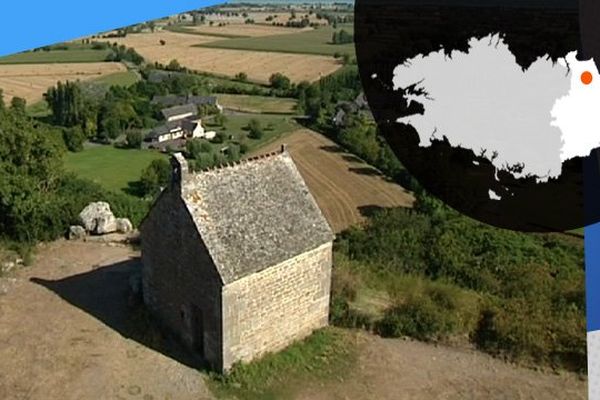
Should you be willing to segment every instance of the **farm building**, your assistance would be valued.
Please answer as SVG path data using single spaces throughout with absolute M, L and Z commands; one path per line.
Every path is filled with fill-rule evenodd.
M 194 117 L 198 115 L 198 110 L 196 106 L 192 104 L 186 104 L 179 106 L 175 106 L 163 109 L 161 112 L 166 121 L 170 122 L 185 119 L 183 118 Z
M 146 136 L 145 140 L 148 142 L 162 143 L 168 141 L 183 139 L 203 138 L 210 139 L 214 138 L 216 133 L 213 131 L 207 132 L 202 125 L 202 121 L 194 116 L 190 116 L 183 118 L 170 120 L 164 124 L 155 128 Z
M 201 106 L 208 105 L 215 106 L 220 112 L 224 109 L 222 107 L 218 102 L 217 97 L 213 96 L 201 96 L 187 95 L 183 96 L 177 95 L 158 95 L 153 97 L 152 102 L 154 104 L 158 104 L 165 107 L 169 107 L 193 104 L 193 105 L 197 106 Z
M 142 282 L 144 302 L 164 327 L 175 333 L 190 350 L 199 355 L 214 369 L 225 372 L 237 361 L 248 361 L 266 353 L 277 351 L 328 323 L 333 233 L 287 151 L 283 148 L 280 152 L 197 173 L 191 173 L 184 158 L 179 153 L 172 156 L 173 176 L 170 186 L 163 191 L 141 225 L 142 255 Z

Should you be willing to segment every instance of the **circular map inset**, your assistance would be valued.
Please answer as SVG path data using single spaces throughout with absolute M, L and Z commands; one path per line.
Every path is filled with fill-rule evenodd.
M 369 104 L 381 131 L 400 160 L 426 189 L 455 209 L 481 221 L 500 227 L 526 231 L 565 231 L 599 221 L 598 212 L 584 212 L 583 163 L 591 164 L 598 171 L 596 151 L 600 144 L 600 75 L 593 57 L 586 58 L 581 47 L 579 4 L 578 0 L 536 1 L 416 1 L 356 0 L 355 38 L 361 78 Z

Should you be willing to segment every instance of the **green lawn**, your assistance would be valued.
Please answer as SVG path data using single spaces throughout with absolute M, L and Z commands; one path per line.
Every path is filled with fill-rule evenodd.
M 227 120 L 223 127 L 217 126 L 211 126 L 209 121 L 206 125 L 206 130 L 212 130 L 224 133 L 226 136 L 233 135 L 233 142 L 244 143 L 248 145 L 250 152 L 280 138 L 280 137 L 285 134 L 301 128 L 291 117 L 287 116 L 272 114 L 250 114 L 248 115 L 231 115 L 227 116 Z M 263 136 L 259 139 L 252 139 L 248 138 L 248 132 L 246 128 L 251 119 L 257 119 L 260 123 L 263 129 Z M 229 138 L 226 143 L 220 144 L 213 144 L 213 149 L 217 151 L 228 144 Z
M 262 37 L 226 39 L 195 45 L 200 47 L 249 50 L 256 51 L 264 51 L 290 53 L 333 55 L 336 53 L 342 54 L 346 53 L 353 57 L 355 54 L 354 44 L 335 45 L 330 43 L 333 35 L 334 29 L 330 27 L 323 27 L 310 31 L 306 31 L 293 34 L 285 34 Z M 352 33 L 353 30 L 351 25 L 338 26 L 338 31 L 342 29 Z
M 68 170 L 75 173 L 80 176 L 94 181 L 111 190 L 125 190 L 129 188 L 129 184 L 138 181 L 142 170 L 149 165 L 152 160 L 160 158 L 165 158 L 166 156 L 156 151 L 146 150 L 118 149 L 108 145 L 104 146 L 96 146 L 88 148 L 81 152 L 75 153 L 68 153 L 65 161 L 65 165 Z
M 219 103 L 225 108 L 242 112 L 257 113 L 290 114 L 294 113 L 297 103 L 297 99 L 287 98 L 282 98 L 262 96 L 240 95 L 221 94 L 217 95 Z
M 118 72 L 113 74 L 103 76 L 94 80 L 89 82 L 109 86 L 123 86 L 127 87 L 134 84 L 140 80 L 140 76 L 136 72 L 132 71 L 126 71 L 122 72 Z
M 66 63 L 99 62 L 105 61 L 110 52 L 109 50 L 95 50 L 87 48 L 74 49 L 67 50 L 34 51 L 25 52 L 3 57 L 0 57 L 0 64 L 25 64 L 48 63 Z

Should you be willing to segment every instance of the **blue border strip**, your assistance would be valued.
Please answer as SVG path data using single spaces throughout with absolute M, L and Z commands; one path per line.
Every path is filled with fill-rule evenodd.
M 587 328 L 588 332 L 598 330 L 600 330 L 600 245 L 600 223 L 585 227 L 585 237 L 584 241 L 585 253 L 585 268 L 586 290 L 586 306 Z
M 62 42 L 105 31 L 209 6 L 224 2 L 216 0 L 104 0 L 95 2 L 70 0 L 38 1 L 17 0 L 15 1 L 3 1 L 0 7 L 0 56 L 19 52 L 35 48 Z

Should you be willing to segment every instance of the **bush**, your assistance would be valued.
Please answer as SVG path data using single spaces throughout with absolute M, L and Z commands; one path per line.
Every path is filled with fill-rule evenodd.
M 262 138 L 263 134 L 263 130 L 259 120 L 255 119 L 251 119 L 248 124 L 247 128 L 249 131 L 248 137 L 252 139 L 256 139 L 257 140 Z
M 290 79 L 286 76 L 280 73 L 276 73 L 270 76 L 269 82 L 274 89 L 288 90 L 291 86 L 291 82 Z
M 478 297 L 455 286 L 424 281 L 421 291 L 413 293 L 402 302 L 386 312 L 384 317 L 378 324 L 377 328 L 380 334 L 393 337 L 408 336 L 422 340 L 448 340 L 461 335 L 469 336 L 474 330 L 479 317 L 479 302 Z
M 73 152 L 77 152 L 82 151 L 84 147 L 84 143 L 87 139 L 83 131 L 80 126 L 76 126 L 72 128 L 63 128 L 63 140 L 68 150 Z
M 140 149 L 143 141 L 143 136 L 140 130 L 131 130 L 126 133 L 126 143 L 127 147 L 134 149 Z
M 240 72 L 235 75 L 235 79 L 241 82 L 247 82 L 248 78 L 247 74 L 244 72 Z
M 143 170 L 140 181 L 140 185 L 143 196 L 154 196 L 159 193 L 161 188 L 165 187 L 169 184 L 171 177 L 171 167 L 169 162 L 164 159 L 156 159 L 151 162 L 148 167 Z

